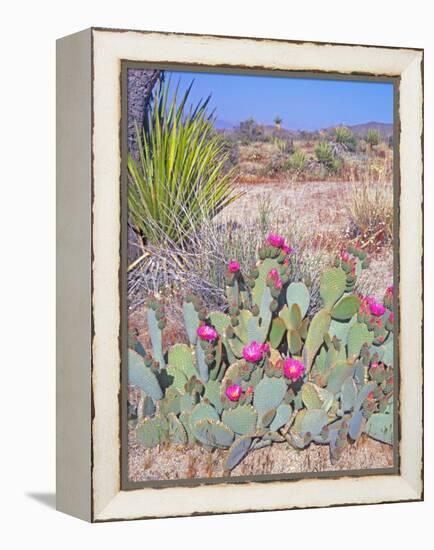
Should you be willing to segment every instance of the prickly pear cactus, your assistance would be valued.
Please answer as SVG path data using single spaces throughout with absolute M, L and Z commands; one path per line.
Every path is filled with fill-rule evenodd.
M 167 442 L 177 445 L 196 444 L 211 448 L 227 449 L 226 471 L 230 471 L 252 451 L 268 445 L 285 443 L 302 450 L 311 444 L 329 445 L 331 463 L 338 462 L 345 448 L 359 439 L 363 433 L 379 441 L 392 445 L 394 440 L 394 377 L 393 361 L 394 339 L 393 286 L 387 289 L 382 302 L 355 293 L 358 275 L 370 264 L 366 254 L 353 246 L 342 252 L 321 276 L 320 289 L 322 308 L 311 317 L 308 312 L 311 300 L 309 285 L 302 281 L 291 282 L 291 256 L 294 252 L 279 235 L 270 235 L 258 252 L 259 260 L 249 273 L 242 274 L 238 261 L 230 261 L 226 275 L 227 307 L 225 311 L 207 311 L 199 297 L 188 296 L 183 306 L 183 314 L 188 343 L 179 343 L 164 349 L 165 311 L 157 299 L 151 300 L 148 305 L 147 318 L 151 349 L 145 350 L 134 332 L 130 333 L 128 363 L 129 383 L 139 391 L 139 401 L 128 406 L 138 442 L 148 448 Z

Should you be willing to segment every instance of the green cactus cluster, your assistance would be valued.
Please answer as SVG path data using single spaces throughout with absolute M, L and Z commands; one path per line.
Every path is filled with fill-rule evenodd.
M 312 443 L 329 446 L 331 462 L 336 463 L 347 446 L 357 441 L 363 433 L 381 442 L 393 444 L 393 402 L 394 398 L 393 349 L 393 300 L 388 290 L 381 305 L 354 292 L 358 276 L 370 264 L 364 251 L 352 247 L 341 253 L 332 266 L 323 273 L 320 282 L 321 309 L 311 318 L 308 314 L 310 303 L 310 288 L 305 282 L 290 282 L 292 250 L 276 237 L 268 239 L 259 250 L 259 260 L 247 274 L 242 274 L 237 262 L 230 262 L 226 276 L 227 311 L 208 312 L 199 297 L 188 295 L 183 305 L 184 322 L 189 344 L 178 343 L 165 350 L 163 337 L 166 323 L 164 308 L 155 298 L 148 303 L 147 325 L 152 349 L 145 350 L 134 331 L 130 333 L 128 362 L 129 382 L 141 391 L 138 403 L 128 403 L 128 418 L 139 442 L 147 448 L 169 442 L 176 445 L 199 444 L 207 448 L 227 449 L 226 468 L 228 473 L 253 450 L 276 443 L 285 443 L 302 450 Z M 294 376 L 291 365 L 299 369 Z

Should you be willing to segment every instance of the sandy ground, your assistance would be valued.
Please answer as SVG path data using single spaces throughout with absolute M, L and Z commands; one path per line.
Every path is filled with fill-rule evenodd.
M 231 473 L 231 477 L 253 475 L 282 474 L 351 470 L 360 470 L 376 468 L 388 468 L 393 466 L 393 448 L 363 436 L 357 443 L 345 449 L 338 463 L 334 465 L 330 463 L 328 446 L 311 444 L 306 450 L 297 450 L 284 443 L 251 452 Z M 130 432 L 129 475 L 131 481 L 142 481 L 175 479 L 216 478 L 224 476 L 224 462 L 227 451 L 221 450 L 209 451 L 200 446 L 160 446 L 153 449 L 146 449 L 135 441 L 134 432 Z
M 221 214 L 222 218 L 228 220 L 240 220 L 259 217 L 259 206 L 264 203 L 271 209 L 276 217 L 287 224 L 301 224 L 311 232 L 316 228 L 321 228 L 317 233 L 321 234 L 329 232 L 343 232 L 349 221 L 348 215 L 347 204 L 352 192 L 352 183 L 326 181 L 322 182 L 295 182 L 288 181 L 278 183 L 274 182 L 248 185 L 237 185 L 236 189 L 245 193 L 242 197 L 227 207 Z

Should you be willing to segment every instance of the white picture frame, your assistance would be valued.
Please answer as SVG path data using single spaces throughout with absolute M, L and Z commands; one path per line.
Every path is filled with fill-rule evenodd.
M 423 368 L 422 345 L 423 306 L 422 298 L 423 214 L 423 51 L 418 49 L 194 35 L 92 28 L 59 40 L 57 46 L 57 466 L 57 506 L 59 510 L 92 522 L 238 512 L 421 500 L 423 496 Z M 307 72 L 328 75 L 394 76 L 399 82 L 399 433 L 398 441 L 399 469 L 394 475 L 352 476 L 272 481 L 154 488 L 123 489 L 120 469 L 121 361 L 120 329 L 121 249 L 121 65 L 124 60 L 161 64 Z

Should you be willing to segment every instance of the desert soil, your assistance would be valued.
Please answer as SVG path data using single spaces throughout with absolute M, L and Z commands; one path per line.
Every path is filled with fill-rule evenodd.
M 276 474 L 290 474 L 308 472 L 318 472 L 352 470 L 361 470 L 377 468 L 393 468 L 393 448 L 362 435 L 358 443 L 345 449 L 338 463 L 334 465 L 330 462 L 328 446 L 312 444 L 305 450 L 297 450 L 284 443 L 253 451 L 231 472 L 231 477 Z M 218 478 L 224 476 L 224 462 L 227 451 L 221 450 L 210 451 L 200 446 L 183 446 L 161 445 L 152 449 L 146 449 L 136 441 L 134 431 L 132 429 L 129 435 L 129 477 L 131 481 L 169 480 L 203 478 Z

